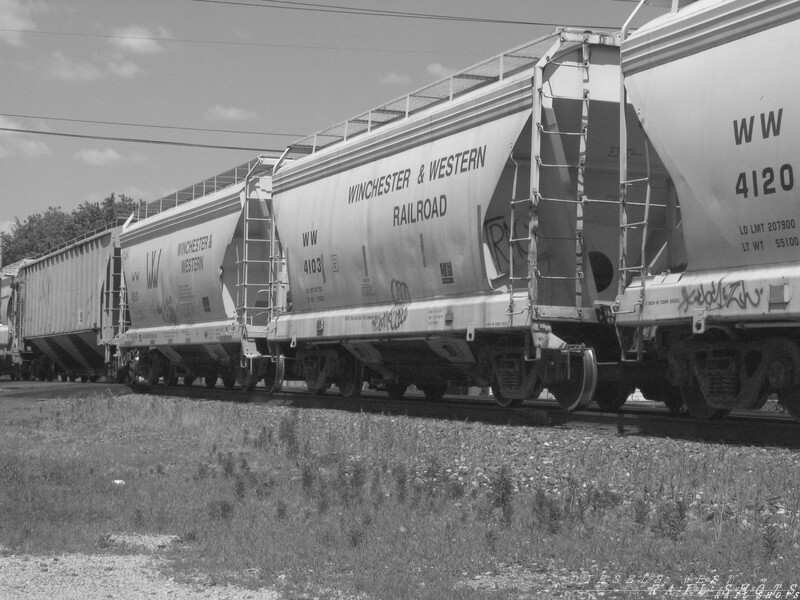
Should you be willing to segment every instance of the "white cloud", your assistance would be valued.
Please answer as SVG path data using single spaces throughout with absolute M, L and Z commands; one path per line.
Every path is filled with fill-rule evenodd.
M 159 42 L 157 38 L 166 38 L 171 37 L 169 33 L 164 27 L 159 27 L 155 33 L 149 29 L 141 26 L 133 25 L 112 30 L 112 35 L 117 36 L 111 39 L 111 43 L 119 49 L 137 54 L 155 54 L 163 51 L 163 47 Z
M 79 82 L 88 82 L 95 81 L 109 77 L 116 77 L 122 79 L 131 79 L 143 71 L 134 63 L 119 56 L 111 58 L 105 62 L 100 58 L 93 61 L 77 61 L 57 51 L 52 54 L 50 62 L 46 70 L 52 78 L 64 81 Z
M 205 114 L 205 118 L 209 120 L 236 121 L 242 121 L 254 119 L 257 116 L 255 112 L 236 107 L 225 107 L 217 105 L 208 109 Z
M 448 68 L 439 63 L 431 63 L 426 66 L 426 70 L 428 73 L 440 78 L 445 78 L 451 75 L 457 71 L 454 69 Z
M 382 77 L 379 82 L 383 85 L 394 85 L 407 84 L 411 83 L 412 79 L 410 76 L 406 75 L 399 74 L 392 72 Z
M 109 74 L 125 79 L 131 79 L 141 72 L 143 70 L 137 65 L 130 61 L 125 61 L 117 62 L 113 60 L 108 63 L 107 70 Z
M 16 221 L 0 221 L 0 233 L 11 233 L 12 227 L 14 226 L 15 222 Z
M 39 158 L 51 154 L 51 150 L 44 142 L 34 138 L 34 134 L 17 133 L 6 131 L 0 131 L 0 159 L 10 158 L 20 156 L 27 158 Z M 4 128 L 23 129 L 31 129 L 21 126 L 12 120 L 5 117 L 0 116 L 0 127 Z
M 95 81 L 105 76 L 104 70 L 94 64 L 87 62 L 78 62 L 64 55 L 63 53 L 57 51 L 52 54 L 52 61 L 48 70 L 51 76 L 57 79 L 68 81 Z
M 83 150 L 76 153 L 72 156 L 77 159 L 91 165 L 98 166 L 106 166 L 120 161 L 124 158 L 111 148 L 108 148 L 103 150 L 89 149 Z
M 0 31 L 0 39 L 13 46 L 18 47 L 22 46 L 24 33 L 17 30 L 36 30 L 36 25 L 29 17 L 34 11 L 34 7 L 30 4 L 24 5 L 17 0 L 0 0 L 0 29 L 11 30 L 13 31 Z

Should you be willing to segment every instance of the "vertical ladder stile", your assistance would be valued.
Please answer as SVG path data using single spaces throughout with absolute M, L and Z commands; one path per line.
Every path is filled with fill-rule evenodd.
M 590 92 L 588 88 L 589 80 L 589 46 L 584 42 L 582 49 L 583 83 L 584 81 L 583 97 L 581 105 L 581 116 L 577 178 L 576 187 L 576 234 L 575 248 L 576 256 L 575 304 L 578 311 L 583 306 L 583 251 L 584 205 L 587 197 L 585 191 L 585 173 L 587 156 L 588 136 L 588 127 Z
M 634 275 L 638 276 L 639 284 L 638 310 L 640 314 L 645 301 L 645 277 L 647 273 L 646 247 L 650 214 L 652 174 L 649 141 L 645 138 L 645 164 L 646 172 L 644 177 L 631 178 L 629 173 L 628 156 L 627 93 L 623 75 L 620 80 L 619 123 L 619 144 L 620 148 L 619 165 L 620 177 L 619 200 L 619 269 L 618 294 L 621 296 L 632 282 Z M 644 203 L 642 221 L 631 221 L 628 211 L 629 205 L 629 188 L 644 184 Z M 644 332 L 642 327 L 636 327 L 631 349 L 622 348 L 622 359 L 641 361 L 643 356 Z M 637 265 L 629 265 L 629 231 L 633 229 L 641 231 L 640 255 Z M 621 41 L 624 42 L 628 34 L 631 21 L 642 6 L 645 0 L 640 0 L 635 10 L 625 23 L 621 31 Z
M 549 94 L 545 90 L 542 67 L 537 67 L 542 73 L 536 92 L 538 96 L 533 104 L 541 110 L 535 117 L 532 151 L 535 161 L 535 166 L 532 172 L 532 196 L 530 200 L 532 212 L 535 216 L 543 203 L 558 203 L 575 205 L 574 235 L 567 238 L 550 237 L 555 240 L 570 240 L 574 241 L 575 263 L 571 272 L 559 273 L 543 273 L 538 264 L 532 264 L 531 288 L 538 290 L 539 280 L 574 281 L 575 308 L 580 312 L 583 306 L 584 252 L 584 206 L 589 202 L 585 187 L 588 142 L 590 98 L 589 84 L 590 78 L 590 49 L 588 40 L 584 38 L 579 61 L 557 63 L 559 68 L 576 68 L 580 71 L 583 84 L 580 93 L 559 94 L 551 88 Z M 562 130 L 557 126 L 548 130 L 544 125 L 542 114 L 547 106 L 552 113 L 554 101 L 576 101 L 580 103 L 580 124 L 577 131 Z M 574 191 L 574 195 L 562 190 L 555 198 L 542 195 L 542 171 L 556 173 L 553 178 L 560 176 L 561 182 L 569 182 Z M 558 140 L 553 144 L 558 150 L 555 163 L 544 163 L 542 156 L 542 140 L 546 135 Z M 578 137 L 578 158 L 573 160 L 567 157 L 568 140 Z M 531 245 L 549 238 L 541 234 L 537 227 L 531 226 Z

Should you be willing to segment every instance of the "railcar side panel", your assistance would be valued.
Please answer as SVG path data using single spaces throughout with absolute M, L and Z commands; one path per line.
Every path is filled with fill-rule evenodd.
M 226 255 L 242 212 L 241 185 L 219 196 L 195 203 L 186 204 L 131 226 L 121 235 L 123 263 L 131 322 L 129 331 L 223 321 L 235 318 L 234 300 L 236 281 L 235 257 L 226 261 Z
M 800 259 L 800 214 L 797 203 L 800 185 L 800 112 L 796 104 L 800 81 L 787 72 L 784 57 L 797 55 L 800 50 L 800 2 L 741 0 L 734 2 L 698 2 L 655 28 L 639 30 L 622 48 L 625 83 L 642 124 L 673 177 L 682 206 L 684 234 L 693 270 L 733 268 L 791 262 Z
M 520 112 L 476 126 L 467 121 L 456 125 L 463 130 L 437 139 L 432 132 L 424 132 L 415 147 L 286 191 L 276 197 L 276 214 L 287 259 L 293 306 L 297 311 L 367 305 L 491 291 L 482 264 L 483 219 L 511 149 L 529 116 L 524 112 Z

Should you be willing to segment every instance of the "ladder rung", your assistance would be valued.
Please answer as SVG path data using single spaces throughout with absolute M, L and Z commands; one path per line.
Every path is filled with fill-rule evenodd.
M 632 267 L 623 267 L 619 269 L 620 271 L 625 272 L 642 271 L 646 268 L 643 264 L 638 266 Z
M 542 88 L 539 88 L 539 92 L 544 98 L 556 100 L 565 100 L 584 101 L 588 102 L 590 99 L 587 93 L 583 95 L 579 96 L 569 95 L 561 95 L 549 94 L 545 92 Z
M 636 228 L 647 225 L 648 221 L 638 221 L 640 222 L 635 222 L 624 224 L 625 225 L 620 225 L 621 228 Z
M 541 240 L 545 240 L 578 241 L 584 239 L 581 237 L 575 237 L 553 236 L 546 236 L 540 235 L 537 237 Z
M 539 200 L 544 200 L 544 201 L 564 203 L 575 204 L 584 204 L 590 201 L 587 197 L 584 201 L 584 199 L 566 199 L 549 197 L 539 196 Z
M 646 177 L 642 178 L 627 180 L 621 182 L 622 185 L 631 185 L 643 183 L 647 183 L 651 180 L 650 179 L 649 177 Z
M 589 132 L 585 129 L 580 132 L 567 131 L 555 130 L 548 130 L 544 129 L 541 123 L 537 123 L 540 133 L 549 135 L 570 136 L 586 136 Z
M 578 164 L 579 165 L 569 164 L 551 164 L 543 163 L 537 156 L 537 162 L 539 167 L 546 168 L 561 168 L 576 169 L 580 169 L 584 168 L 584 165 Z
M 545 280 L 573 281 L 582 280 L 584 277 L 583 272 L 576 276 L 563 276 L 541 275 L 537 269 L 536 273 L 538 278 Z

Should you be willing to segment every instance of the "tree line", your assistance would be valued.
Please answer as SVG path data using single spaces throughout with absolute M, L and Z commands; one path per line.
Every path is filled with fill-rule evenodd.
M 101 202 L 92 202 L 86 201 L 69 213 L 64 212 L 60 207 L 50 207 L 44 212 L 30 215 L 23 222 L 17 217 L 9 233 L 0 234 L 2 246 L 2 266 L 8 265 L 24 258 L 41 255 L 58 246 L 87 233 L 112 226 L 120 220 L 126 219 L 139 208 L 145 206 L 143 201 L 136 201 L 122 193 L 118 197 L 113 193 Z

